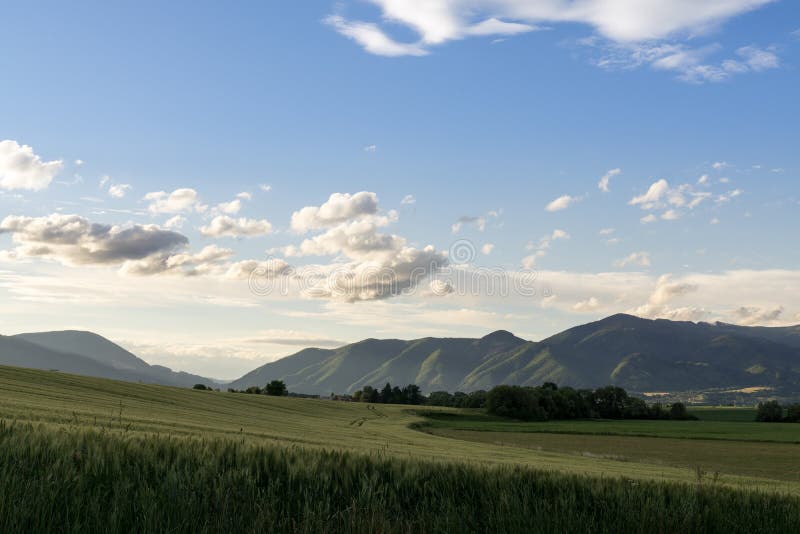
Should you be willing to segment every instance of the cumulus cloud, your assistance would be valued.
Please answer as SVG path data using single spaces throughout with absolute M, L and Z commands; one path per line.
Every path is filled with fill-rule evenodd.
M 639 206 L 643 209 L 652 209 L 660 205 L 663 198 L 669 190 L 669 183 L 664 179 L 660 179 L 651 185 L 646 193 L 635 197 L 630 200 L 628 204 Z
M 736 323 L 748 326 L 762 324 L 770 324 L 779 320 L 785 311 L 783 306 L 779 305 L 778 306 L 767 308 L 755 306 L 741 306 L 733 311 L 733 315 L 736 319 Z
M 292 214 L 291 223 L 292 229 L 299 233 L 305 233 L 311 230 L 322 229 L 364 215 L 371 215 L 378 212 L 378 196 L 372 192 L 362 191 L 354 194 L 344 193 L 333 193 L 326 202 L 319 206 L 307 206 Z
M 224 202 L 219 204 L 214 208 L 214 212 L 218 213 L 222 213 L 230 215 L 237 214 L 241 209 L 242 205 L 241 200 L 237 198 L 229 202 Z
M 587 25 L 603 38 L 616 43 L 651 42 L 679 35 L 697 34 L 708 30 L 735 16 L 761 7 L 772 0 L 707 0 L 701 3 L 691 0 L 643 0 L 635 3 L 628 0 L 576 1 L 566 0 L 530 1 L 515 0 L 371 0 L 382 11 L 377 22 L 350 20 L 338 14 L 329 17 L 324 21 L 341 34 L 355 41 L 369 53 L 386 56 L 425 56 L 433 46 L 472 36 L 509 36 L 537 30 L 540 24 L 574 23 Z M 403 42 L 391 36 L 389 32 L 393 25 L 400 25 L 416 34 L 416 39 Z
M 622 172 L 620 168 L 610 169 L 604 176 L 602 176 L 598 183 L 598 188 L 602 191 L 606 193 L 610 191 L 610 181 L 613 177 L 618 175 Z
M 568 195 L 563 195 L 553 200 L 546 205 L 545 210 L 549 212 L 554 212 L 566 209 L 571 205 L 580 200 L 580 197 L 576 197 Z
M 495 245 L 491 243 L 485 243 L 481 248 L 481 252 L 485 255 L 490 255 L 494 249 Z
M 38 217 L 8 216 L 0 224 L 0 234 L 7 233 L 18 246 L 16 251 L 19 256 L 50 258 L 69 265 L 116 264 L 129 260 L 140 260 L 151 256 L 172 253 L 188 244 L 188 238 L 176 232 L 162 229 L 155 225 L 136 225 L 125 227 L 92 223 L 84 217 L 73 215 L 52 214 L 48 216 Z
M 378 213 L 378 202 L 375 193 L 361 192 L 356 194 L 334 193 L 323 206 L 309 206 L 292 215 L 292 228 L 296 231 L 325 230 L 297 244 L 281 249 L 286 257 L 325 256 L 336 258 L 331 264 L 306 266 L 297 269 L 296 276 L 305 282 L 304 294 L 311 297 L 350 301 L 381 299 L 399 295 L 417 285 L 448 262 L 447 255 L 431 246 L 420 248 L 410 246 L 405 238 L 381 230 L 397 220 L 398 214 L 392 211 L 385 215 Z
M 184 217 L 180 215 L 175 215 L 167 220 L 164 225 L 167 228 L 182 228 L 186 221 Z
M 201 203 L 198 193 L 194 189 L 188 188 L 181 188 L 168 193 L 164 191 L 151 192 L 144 195 L 144 200 L 149 201 L 148 210 L 151 214 L 171 214 L 195 211 L 196 212 L 204 212 L 208 207 Z
M 406 195 L 401 201 L 401 205 L 412 205 L 416 203 L 416 200 L 414 196 L 410 194 Z
M 132 189 L 132 186 L 128 184 L 116 184 L 109 187 L 108 193 L 110 197 L 119 199 L 124 197 L 129 190 Z
M 13 190 L 19 189 L 37 191 L 48 188 L 54 177 L 63 169 L 63 160 L 42 161 L 29 145 L 21 145 L 13 140 L 2 140 L 0 144 L 0 189 Z
M 701 307 L 691 306 L 676 306 L 671 302 L 681 297 L 698 292 L 700 286 L 696 283 L 673 281 L 672 275 L 667 274 L 659 277 L 656 282 L 655 287 L 646 303 L 630 311 L 636 315 L 647 318 L 664 318 L 672 320 L 697 321 L 705 319 L 711 312 Z
M 233 218 L 226 215 L 220 215 L 213 218 L 209 224 L 201 227 L 200 232 L 204 235 L 211 237 L 251 237 L 269 234 L 272 232 L 272 225 L 267 219 L 261 219 Z
M 621 268 L 626 266 L 631 265 L 642 267 L 649 267 L 651 264 L 650 257 L 650 253 L 641 251 L 632 253 L 626 257 L 619 260 L 615 262 L 616 266 Z
M 456 222 L 451 225 L 451 230 L 453 234 L 459 233 L 464 226 L 470 224 L 474 225 L 479 232 L 485 231 L 488 220 L 494 218 L 499 218 L 501 211 L 491 210 L 484 215 L 474 216 L 466 215 L 459 218 Z

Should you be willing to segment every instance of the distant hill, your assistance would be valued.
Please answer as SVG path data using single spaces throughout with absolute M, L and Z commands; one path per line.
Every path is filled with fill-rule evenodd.
M 165 385 L 182 386 L 190 386 L 198 383 L 213 384 L 212 380 L 192 374 L 176 372 L 161 366 L 152 366 L 118 345 L 94 333 L 81 331 L 58 331 L 54 332 L 29 333 L 12 336 L 0 336 L 0 365 L 7 365 L 40 369 L 55 370 L 88 376 Z
M 743 327 L 733 325 L 649 320 L 619 313 L 605 319 L 572 328 L 539 342 L 526 341 L 502 330 L 479 339 L 453 338 L 425 338 L 411 341 L 370 339 L 335 349 L 307 349 L 254 370 L 231 384 L 235 388 L 262 385 L 273 379 L 283 379 L 292 391 L 322 394 L 352 392 L 366 385 L 381 386 L 385 383 L 399 384 L 416 383 L 425 391 L 486 389 L 498 384 L 538 385 L 545 381 L 578 387 L 594 387 L 614 383 L 633 391 L 670 391 L 726 387 L 779 386 L 800 389 L 800 327 L 779 328 Z

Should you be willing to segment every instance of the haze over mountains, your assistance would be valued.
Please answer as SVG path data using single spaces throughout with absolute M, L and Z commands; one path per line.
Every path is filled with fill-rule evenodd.
M 262 386 L 272 379 L 284 379 L 290 391 L 316 394 L 349 393 L 368 385 L 417 383 L 424 392 L 487 389 L 498 384 L 538 385 L 546 381 L 577 387 L 595 387 L 612 383 L 633 391 L 679 391 L 735 387 L 772 386 L 800 391 L 800 327 L 746 327 L 734 325 L 651 320 L 620 314 L 569 329 L 539 342 L 527 341 L 505 331 L 498 331 L 481 338 L 425 338 L 413 340 L 369 339 L 334 349 L 309 348 L 255 369 L 227 386 L 240 389 L 255 385 Z M 150 365 L 114 343 L 89 332 L 65 331 L 0 337 L 0 363 L 132 381 L 181 386 L 213 382 L 209 379 Z

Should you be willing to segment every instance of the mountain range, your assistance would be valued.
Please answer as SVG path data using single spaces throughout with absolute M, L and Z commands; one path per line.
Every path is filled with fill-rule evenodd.
M 577 326 L 538 342 L 528 341 L 502 330 L 480 338 L 368 339 L 334 349 L 308 348 L 260 367 L 227 385 L 236 389 L 263 385 L 276 378 L 285 381 L 290 391 L 315 394 L 349 393 L 368 385 L 380 387 L 388 381 L 394 385 L 417 384 L 426 392 L 487 389 L 498 384 L 538 385 L 546 381 L 577 387 L 595 387 L 612 383 L 637 392 L 679 391 L 762 386 L 775 387 L 800 392 L 800 327 L 749 327 L 720 323 L 701 323 L 644 319 L 622 313 L 594 322 Z M 116 344 L 89 332 L 68 331 L 0 336 L 0 364 L 49 369 L 85 375 L 178 386 L 213 383 L 211 379 L 150 365 Z
M 74 374 L 136 382 L 176 386 L 190 386 L 197 383 L 213 383 L 213 381 L 203 377 L 187 373 L 173 371 L 163 366 L 151 365 L 118 345 L 98 335 L 90 332 L 69 330 L 65 331 L 20 334 L 12 336 L 0 336 L 0 365 L 5 365 L 59 371 Z
M 234 389 L 263 384 L 270 379 L 283 379 L 291 390 L 316 393 L 351 392 L 368 385 L 417 383 L 425 391 L 486 389 L 498 384 L 538 385 L 546 381 L 577 387 L 594 387 L 614 383 L 633 391 L 681 391 L 722 387 L 776 386 L 800 388 L 800 327 L 745 327 L 721 323 L 700 323 L 643 319 L 622 313 L 601 320 L 572 328 L 538 342 L 526 341 L 506 331 L 498 331 L 479 339 L 449 338 L 425 338 L 411 341 L 370 339 L 335 349 L 307 349 L 254 370 L 231 384 Z

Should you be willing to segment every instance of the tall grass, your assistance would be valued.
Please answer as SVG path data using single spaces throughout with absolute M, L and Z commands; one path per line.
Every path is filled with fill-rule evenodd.
M 0 423 L 0 532 L 209 532 L 654 532 L 797 532 L 800 528 L 800 500 L 793 497 L 736 491 L 704 482 L 693 485 L 592 478 L 509 467 L 488 468 L 464 463 L 431 463 L 346 453 L 253 445 L 228 439 L 199 440 L 100 432 L 80 428 L 57 430 L 40 426 Z

